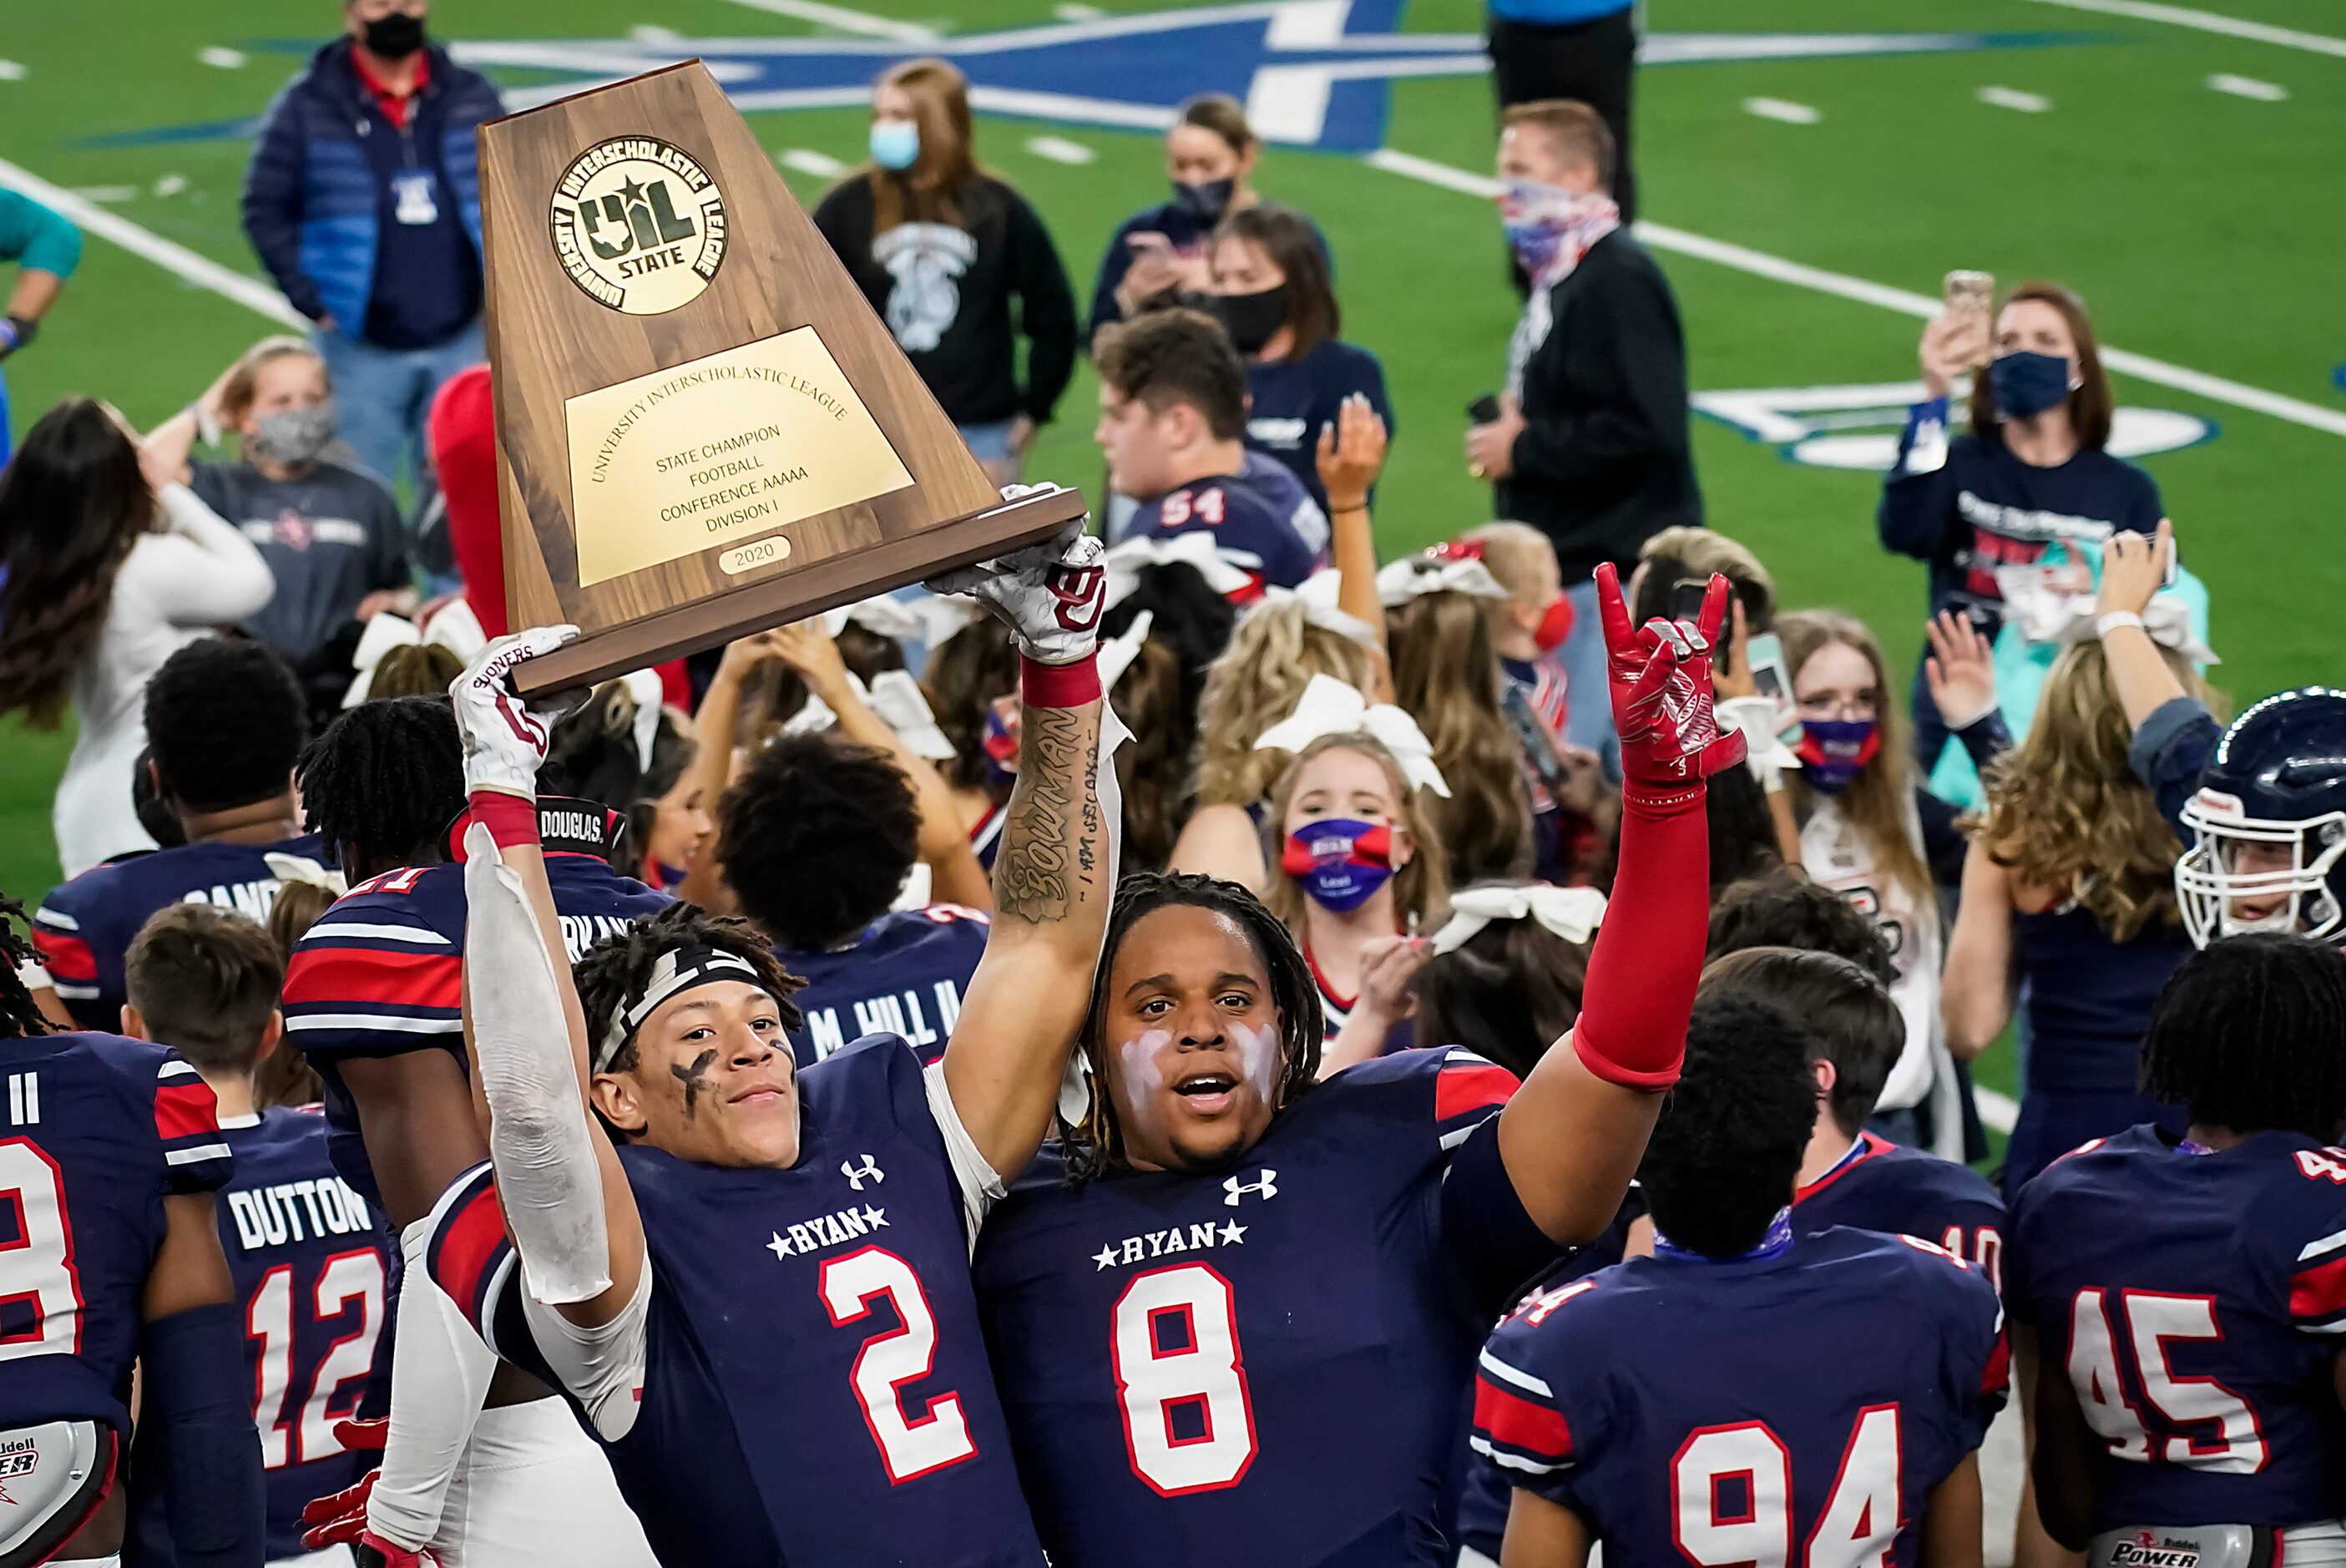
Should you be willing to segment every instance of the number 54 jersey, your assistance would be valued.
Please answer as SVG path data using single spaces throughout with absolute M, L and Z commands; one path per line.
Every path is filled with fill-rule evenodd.
M 2096 1476 L 2094 1527 L 2237 1524 L 2284 1527 L 2337 1518 L 2346 1511 L 2346 1422 L 2333 1388 L 2332 1364 L 2346 1342 L 2346 1153 L 2295 1133 L 2263 1131 L 2225 1150 L 2195 1153 L 2153 1125 L 2092 1143 L 2054 1163 L 2022 1189 L 2015 1207 L 2004 1276 L 2014 1321 L 2035 1325 L 2045 1358 L 2065 1367 L 2086 1420 L 2106 1446 Z
M 1606 1568 L 1721 1568 L 1799 1562 L 1818 1568 L 1914 1564 L 1928 1495 L 1977 1448 L 2004 1394 L 2006 1367 L 2000 1306 L 1986 1279 L 1929 1242 L 1836 1227 L 1728 1260 L 1658 1252 L 1531 1296 L 1492 1336 L 1480 1359 L 1472 1445 L 1507 1483 L 1573 1511 L 1603 1543 Z

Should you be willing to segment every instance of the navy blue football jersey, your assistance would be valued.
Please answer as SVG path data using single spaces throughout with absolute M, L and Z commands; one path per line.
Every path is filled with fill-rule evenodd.
M 461 1012 L 462 959 L 466 917 L 463 864 L 457 861 L 389 872 L 353 888 L 326 911 L 294 947 L 283 994 L 286 1034 L 320 1074 L 334 1168 L 372 1207 L 381 1208 L 355 1107 L 342 1080 L 338 1064 L 352 1056 L 388 1056 L 437 1047 L 464 1059 Z M 589 946 L 673 901 L 617 872 L 597 853 L 556 848 L 562 840 L 548 834 L 546 867 L 566 948 L 573 962 Z M 563 802 L 541 801 L 541 818 Z
M 992 1215 L 981 1236 L 975 1271 L 1001 1390 L 1038 1529 L 1059 1568 L 1173 1568 L 1208 1562 L 1390 1567 L 1446 1561 L 1439 1524 L 1443 1481 L 1455 1458 L 1474 1355 L 1498 1307 L 1471 1285 L 1486 1259 L 1470 1259 L 1456 1203 L 1483 1213 L 1516 1203 L 1482 1183 L 1506 1180 L 1492 1148 L 1453 1160 L 1469 1138 L 1495 1136 L 1496 1113 L 1515 1086 L 1512 1074 L 1453 1048 L 1381 1058 L 1341 1072 L 1280 1113 L 1260 1143 L 1223 1170 L 1202 1174 L 1120 1171 L 1072 1186 L 1047 1157 Z M 1547 1245 L 1509 1278 L 1511 1289 L 1561 1250 Z
M 0 1431 L 68 1418 L 104 1420 L 127 1442 L 131 1372 L 139 1338 L 141 1293 L 167 1229 L 166 1196 L 214 1191 L 230 1178 L 234 1160 L 218 1127 L 215 1097 L 190 1064 L 165 1047 L 110 1035 L 69 1033 L 6 1041 L 0 1052 Z
M 2005 1281 L 2014 1321 L 2033 1325 L 2047 1364 L 2065 1366 L 2086 1420 L 2107 1448 L 2097 1469 L 2093 1528 L 2230 1523 L 2284 1527 L 2346 1514 L 2346 1428 L 2331 1370 L 2346 1335 L 2346 1153 L 2298 1135 L 2266 1131 L 2224 1152 L 2190 1154 L 2153 1125 L 2089 1144 L 2049 1166 L 2022 1189 L 2013 1215 Z
M 956 905 L 941 903 L 882 915 L 847 946 L 828 950 L 775 949 L 783 969 L 809 983 L 790 997 L 803 1018 L 791 1041 L 799 1066 L 810 1066 L 863 1035 L 892 1033 L 911 1044 L 925 1064 L 941 1058 L 974 968 L 983 955 L 991 922 L 984 912 Z
M 641 1381 L 582 1411 L 659 1560 L 672 1568 L 1041 1568 L 1043 1558 L 1024 1499 L 981 1333 L 968 1262 L 969 1210 L 930 1103 L 922 1064 L 901 1039 L 877 1037 L 860 1042 L 799 1074 L 803 1118 L 799 1162 L 786 1169 L 720 1168 L 689 1163 L 638 1145 L 620 1148 L 648 1241 L 650 1279 Z M 461 1180 L 435 1211 L 428 1257 L 433 1275 L 501 1355 L 563 1389 L 562 1375 L 540 1349 L 487 1166 Z
M 267 1485 L 267 1543 L 270 1559 L 301 1556 L 301 1509 L 309 1502 L 356 1483 L 375 1456 L 346 1451 L 333 1434 L 334 1424 L 356 1412 L 388 1376 L 388 1342 L 382 1339 L 393 1242 L 372 1207 L 331 1168 L 323 1115 L 312 1109 L 268 1109 L 252 1121 L 225 1125 L 222 1133 L 235 1157 L 235 1177 L 221 1190 L 217 1215 L 241 1312 Z
M 1250 554 L 1258 558 L 1256 592 L 1265 584 L 1293 589 L 1323 563 L 1330 528 L 1323 513 L 1294 474 L 1276 460 L 1250 449 L 1238 473 L 1194 480 L 1141 504 L 1122 536 L 1168 538 L 1203 529 L 1213 529 L 1218 548 Z
M 999 850 L 1002 833 L 1006 819 L 1006 800 L 993 806 L 980 820 L 970 828 L 968 835 L 973 851 L 982 867 L 991 872 Z
M 265 925 L 280 884 L 264 863 L 267 854 L 282 853 L 317 860 L 324 854 L 318 838 L 310 835 L 267 845 L 194 844 L 133 856 L 95 867 L 49 891 L 34 915 L 32 937 L 58 996 L 80 1028 L 101 1032 L 118 1030 L 125 1000 L 124 962 L 130 942 L 151 915 L 172 903 L 193 901 L 232 910 Z
M 1969 1167 L 1862 1131 L 1842 1160 L 1796 1193 L 1789 1217 L 1795 1235 L 1811 1235 L 1835 1226 L 1912 1236 L 1935 1244 L 1974 1266 L 2000 1290 L 2005 1207 L 1993 1185 Z
M 1607 1568 L 1769 1563 L 1838 1565 L 1915 1563 L 1927 1495 L 1978 1446 L 2004 1394 L 2006 1362 L 2000 1304 L 1985 1279 L 1946 1252 L 1910 1237 L 1835 1228 L 1726 1261 L 1665 1254 L 1634 1259 L 1531 1297 L 1493 1333 L 1479 1362 L 1473 1447 L 1512 1484 L 1574 1511 L 1603 1543 Z

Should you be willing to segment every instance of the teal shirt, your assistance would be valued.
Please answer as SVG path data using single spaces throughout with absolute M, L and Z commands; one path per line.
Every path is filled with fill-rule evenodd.
M 23 268 L 46 271 L 65 280 L 72 275 L 81 257 L 83 240 L 80 231 L 63 216 L 13 190 L 0 188 L 0 260 L 14 260 Z

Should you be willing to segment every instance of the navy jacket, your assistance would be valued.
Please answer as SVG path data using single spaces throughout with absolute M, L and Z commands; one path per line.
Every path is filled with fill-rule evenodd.
M 351 39 L 342 36 L 318 50 L 306 70 L 285 85 L 262 117 L 242 197 L 244 223 L 254 249 L 291 303 L 313 321 L 331 315 L 345 332 L 368 335 L 371 302 L 394 317 L 403 314 L 403 291 L 411 287 L 435 296 L 411 302 L 418 316 L 445 311 L 445 279 L 386 279 L 379 294 L 375 271 L 392 181 L 410 155 L 434 173 L 473 249 L 471 298 L 477 314 L 481 220 L 474 128 L 505 112 L 495 89 L 484 76 L 455 64 L 444 48 L 428 45 L 428 82 L 410 107 L 404 133 L 385 119 L 352 66 Z

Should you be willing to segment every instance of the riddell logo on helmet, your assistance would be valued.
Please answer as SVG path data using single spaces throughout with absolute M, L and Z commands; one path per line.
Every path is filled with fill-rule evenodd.
M 2142 1531 L 2132 1540 L 2115 1543 L 2109 1560 L 2111 1568 L 2198 1568 L 2203 1554 L 2196 1545 L 2181 1541 L 2161 1541 L 2152 1531 Z
M 2197 794 L 2195 804 L 2203 811 L 2210 814 L 2238 818 L 2244 814 L 2243 804 L 2237 796 L 2215 789 L 2202 788 Z

